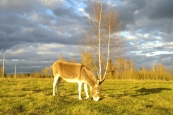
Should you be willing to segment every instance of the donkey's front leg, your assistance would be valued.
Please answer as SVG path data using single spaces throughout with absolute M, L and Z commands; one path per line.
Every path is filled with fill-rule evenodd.
M 81 100 L 82 100 L 81 94 L 82 86 L 82 82 L 80 82 L 78 83 L 78 87 L 79 97 L 78 95 L 80 101 Z
M 87 83 L 84 83 L 84 90 L 86 94 L 86 98 L 84 99 L 88 99 L 89 97 L 88 90 Z

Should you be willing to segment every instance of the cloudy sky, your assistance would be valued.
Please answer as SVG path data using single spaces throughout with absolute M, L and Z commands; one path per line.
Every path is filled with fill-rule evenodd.
M 78 60 L 80 60 L 80 52 L 77 46 L 79 40 L 82 39 L 83 34 L 88 27 L 89 10 L 89 0 L 0 0 L 0 57 L 2 57 L 5 53 L 6 57 L 5 65 L 6 73 L 13 73 L 15 64 L 17 67 L 17 72 L 32 72 L 36 70 L 40 70 L 51 65 L 56 60 L 61 53 L 65 58 L 70 59 L 74 57 Z M 173 62 L 173 0 L 107 0 L 103 0 L 105 4 L 111 4 L 114 9 L 119 13 L 119 18 L 122 22 L 122 29 L 120 32 L 120 34 L 125 41 L 126 49 L 126 53 L 124 56 L 125 58 L 134 60 L 136 68 L 140 68 L 142 66 L 148 67 L 148 68 L 157 63 L 161 63 L 168 68 L 172 66 Z M 0 59 L 0 65 L 2 65 L 2 59 Z

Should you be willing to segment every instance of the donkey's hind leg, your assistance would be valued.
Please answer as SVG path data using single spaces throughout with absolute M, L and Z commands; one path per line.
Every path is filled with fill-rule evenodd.
M 57 76 L 54 76 L 53 89 L 53 96 L 55 96 L 55 93 L 58 93 L 58 87 L 60 83 L 62 78 L 61 79 L 59 74 L 55 75 Z
M 60 95 L 59 90 L 59 86 L 62 80 L 62 78 L 60 76 L 59 78 L 56 85 L 56 90 L 58 97 Z

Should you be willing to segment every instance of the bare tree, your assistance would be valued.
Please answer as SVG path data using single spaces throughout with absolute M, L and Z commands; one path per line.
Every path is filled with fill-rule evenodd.
M 58 58 L 60 60 L 65 61 L 65 59 L 61 53 Z
M 32 74 L 32 77 L 36 78 L 40 78 L 41 76 L 40 72 L 36 70 L 36 72 L 35 70 Z
M 97 0 L 99 1 L 91 1 L 91 6 L 92 12 L 89 19 L 91 29 L 88 30 L 90 31 L 87 31 L 84 37 L 85 38 L 83 42 L 80 44 L 84 44 L 86 45 L 85 48 L 80 48 L 82 52 L 90 52 L 94 57 L 96 59 L 95 62 L 98 67 L 98 76 L 100 80 L 102 79 L 102 75 L 104 74 L 104 78 L 107 72 L 109 60 L 114 56 L 115 52 L 119 51 L 120 48 L 118 47 L 122 47 L 122 43 L 123 43 L 117 35 L 118 31 L 119 31 L 121 26 L 121 22 L 118 19 L 118 13 L 111 8 L 108 11 L 108 7 L 106 10 L 105 6 L 101 0 Z
M 155 79 L 158 80 L 165 80 L 165 76 L 167 76 L 167 72 L 168 73 L 166 68 L 164 67 L 165 66 L 160 63 L 156 64 L 154 67 L 154 72 L 153 70 L 155 77 Z
M 102 78 L 101 73 L 102 73 L 101 58 L 101 29 L 102 15 L 102 0 L 101 0 L 97 2 L 92 2 L 92 6 L 94 15 L 93 19 L 94 18 L 93 22 L 94 22 L 96 27 L 95 34 L 97 36 L 98 40 L 98 55 L 99 61 L 98 59 L 99 63 L 99 67 L 98 76 L 101 81 Z
M 111 53 L 111 49 L 112 49 L 116 50 L 114 48 L 119 44 L 120 44 L 122 45 L 122 40 L 118 38 L 116 37 L 118 36 L 115 36 L 120 30 L 121 26 L 121 23 L 118 18 L 118 14 L 115 10 L 111 9 L 110 4 L 108 10 L 104 10 L 103 23 L 103 28 L 106 34 L 107 48 L 107 53 L 106 68 L 104 75 L 104 78 L 107 73 L 109 60 L 111 59 L 110 56 L 110 54 L 114 52 L 113 50 Z M 117 44 L 114 43 L 119 43 Z M 112 44 L 112 48 L 111 46 Z M 114 37 L 113 35 L 114 34 Z
M 42 70 L 41 71 L 42 77 L 46 78 L 47 77 L 48 78 L 49 76 L 49 78 L 53 76 L 52 70 L 51 66 L 49 67 L 47 67 Z
M 94 59 L 91 53 L 87 52 L 83 52 L 81 56 L 81 63 L 83 64 L 93 72 L 93 73 L 97 70 L 98 70 L 97 66 L 95 64 Z
M 170 71 L 173 76 L 173 65 L 172 63 L 171 71 Z
M 76 63 L 77 62 L 74 56 L 71 57 L 71 62 L 74 63 Z

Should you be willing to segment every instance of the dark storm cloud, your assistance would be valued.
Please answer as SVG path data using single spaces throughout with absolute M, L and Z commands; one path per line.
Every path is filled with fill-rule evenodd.
M 43 44 L 37 43 L 24 43 L 22 44 L 18 44 L 12 47 L 12 48 L 5 51 L 6 59 L 5 64 L 6 68 L 6 72 L 9 73 L 13 72 L 14 68 L 14 65 L 16 65 L 18 69 L 17 68 L 17 72 L 32 72 L 36 70 L 41 70 L 44 68 L 52 65 L 53 61 L 57 60 L 59 55 L 62 54 L 65 58 L 67 60 L 71 60 L 72 57 L 79 57 L 74 59 L 78 60 L 81 54 L 77 53 L 78 51 L 75 46 L 68 45 L 70 46 L 65 45 L 52 43 L 53 44 L 49 44 L 41 43 Z M 0 53 L 1 57 L 3 54 L 1 51 Z M 69 51 L 70 53 L 66 53 Z M 69 50 L 70 48 L 70 51 Z
M 170 18 L 173 17 L 173 12 L 172 14 L 173 8 L 173 1 L 171 0 L 151 0 L 153 1 L 147 0 L 124 0 L 124 4 L 123 7 L 126 7 L 127 11 L 133 11 L 135 14 L 135 11 L 140 11 L 141 15 L 145 16 L 143 17 L 147 16 L 152 19 L 166 18 Z
M 123 26 L 123 30 L 129 30 L 130 28 L 130 31 L 143 30 L 140 32 L 146 33 L 144 32 L 149 32 L 153 30 L 155 30 L 163 32 L 170 32 L 171 29 L 172 31 L 172 19 L 171 18 L 173 15 L 172 10 L 173 12 L 173 1 L 171 0 L 164 0 L 166 1 L 160 0 L 151 0 L 153 1 L 147 0 L 123 0 L 121 5 L 115 6 L 115 10 L 116 8 L 119 13 L 120 17 L 120 19 L 123 23 L 122 28 Z M 169 26 L 167 25 L 171 25 L 171 26 Z
M 10 73 L 14 73 L 14 66 L 11 65 L 16 65 L 16 71 L 19 73 L 31 73 L 35 71 L 41 71 L 44 67 L 48 67 L 52 65 L 51 64 L 54 62 L 52 61 L 40 61 L 42 60 L 36 61 L 32 61 L 28 60 L 30 61 L 23 60 L 17 61 L 19 60 L 6 60 L 5 67 L 6 65 L 5 71 L 6 69 L 6 72 Z
M 124 0 L 123 3 L 123 5 L 116 6 L 114 7 L 116 11 L 117 10 L 118 11 L 120 20 L 122 21 L 122 27 L 123 31 L 128 25 L 134 25 L 136 20 L 135 19 L 135 12 L 145 7 L 146 5 L 146 1 L 144 0 Z
M 162 38 L 163 36 L 163 41 L 168 42 L 168 43 L 173 41 L 173 33 L 168 34 L 167 33 L 163 34 Z
M 1 0 L 0 3 L 0 9 L 3 10 L 11 12 L 22 13 L 30 12 L 32 8 L 33 9 L 36 8 L 38 5 L 39 1 L 31 0 L 26 0 L 28 1 L 24 0 L 12 0 L 14 1 L 8 0 Z
M 173 16 L 173 11 L 172 13 L 173 9 L 173 1 L 171 0 L 163 0 L 165 1 L 161 0 L 155 0 L 153 1 L 147 1 L 150 2 L 150 3 L 147 8 L 149 12 L 148 13 L 148 17 L 152 19 L 165 18 L 172 18 Z
M 58 55 L 62 54 L 66 57 L 71 58 L 71 56 L 80 58 L 78 53 L 77 48 L 72 46 L 77 44 L 79 39 L 82 37 L 82 32 L 86 25 L 86 18 L 83 16 L 78 14 L 78 9 L 74 9 L 74 8 L 67 5 L 65 1 L 53 0 L 49 1 L 45 0 L 32 0 L 28 1 L 24 0 L 12 0 L 14 1 L 6 0 L 1 0 L 0 3 L 0 55 L 6 54 L 6 72 L 9 73 L 13 72 L 14 68 L 14 65 L 17 65 L 17 72 L 32 72 L 36 70 L 40 70 L 46 67 L 51 65 L 53 61 L 55 61 L 58 57 Z M 62 47 L 61 44 L 65 44 Z M 55 47 L 53 49 L 50 47 Z
M 170 59 L 169 61 L 172 62 L 170 57 L 171 57 L 172 49 L 172 44 L 168 44 L 173 42 L 172 36 L 173 30 L 173 22 L 172 18 L 173 14 L 173 1 L 171 0 L 119 0 L 115 1 L 111 1 L 113 7 L 119 14 L 119 18 L 122 22 L 122 35 L 125 42 L 125 50 L 126 54 L 125 56 L 126 58 L 134 60 L 137 68 L 140 68 L 142 65 L 148 67 L 148 68 L 155 64 L 160 62 L 160 63 L 164 62 L 161 60 L 168 58 Z M 92 12 L 90 6 L 85 7 L 85 11 L 89 13 Z M 106 5 L 109 5 L 109 1 L 105 1 Z M 164 66 L 170 67 L 170 64 L 168 65 L 169 64 L 163 63 L 167 65 Z
M 55 9 L 54 8 L 53 13 L 60 18 L 71 18 L 69 17 L 74 18 L 75 14 L 74 16 L 74 9 L 73 8 L 69 8 L 59 7 Z
M 70 59 L 72 56 L 79 60 L 80 54 L 77 50 L 76 46 L 78 42 L 83 36 L 83 32 L 89 29 L 88 19 L 91 14 L 91 3 L 87 0 L 78 0 L 76 1 L 70 0 L 13 0 L 0 0 L 0 55 L 2 56 L 4 52 L 7 56 L 7 68 L 8 72 L 13 71 L 13 66 L 10 65 L 18 64 L 18 68 L 23 68 L 23 71 L 31 72 L 37 69 L 41 69 L 52 64 L 53 61 L 56 60 L 59 54 L 63 54 L 66 58 Z M 119 18 L 122 22 L 122 26 L 121 35 L 125 42 L 126 57 L 135 61 L 136 67 L 139 68 L 143 65 L 149 68 L 153 65 L 160 62 L 164 64 L 165 66 L 170 67 L 170 63 L 168 62 L 173 62 L 173 58 L 171 58 L 173 49 L 173 38 L 172 40 L 173 32 L 173 20 L 172 22 L 173 14 L 173 0 L 109 0 L 103 0 L 103 7 L 108 6 L 110 1 L 112 6 L 119 14 Z
M 26 42 L 32 43 L 36 42 L 43 43 L 51 43 L 53 42 L 67 44 L 74 44 L 78 43 L 78 41 L 82 36 L 81 30 L 86 26 L 82 26 L 82 24 L 85 25 L 86 19 L 77 15 L 74 11 L 75 9 L 71 8 L 67 8 L 61 5 L 56 8 L 46 10 L 45 7 L 40 4 L 36 2 L 38 5 L 36 9 L 34 2 L 31 1 L 28 3 L 16 1 L 14 5 L 12 1 L 12 3 L 8 1 L 1 1 L 2 10 L 0 12 L 1 13 L 0 18 L 0 44 L 2 44 L 0 47 L 1 50 L 5 50 L 10 48 L 15 45 L 21 42 Z M 8 8 L 7 5 L 12 6 L 11 8 Z M 23 14 L 19 13 L 23 12 Z M 23 7 L 26 6 L 27 4 L 27 7 Z M 52 12 L 53 14 L 50 13 Z M 5 44 L 7 45 L 2 45 Z M 16 10 L 15 9 L 16 6 Z

